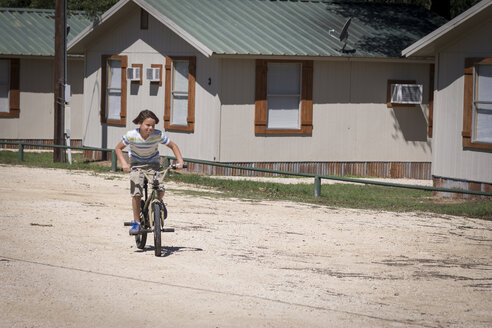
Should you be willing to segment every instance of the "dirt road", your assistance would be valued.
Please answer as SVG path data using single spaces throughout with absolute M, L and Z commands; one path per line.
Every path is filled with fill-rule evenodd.
M 6 166 L 0 166 L 0 275 L 2 286 L 0 301 L 0 327 L 492 327 L 492 222 L 455 217 L 352 210 L 282 202 L 250 201 L 190 196 L 182 192 L 190 187 L 169 182 L 166 198 L 170 214 L 166 224 L 176 229 L 175 233 L 162 235 L 165 255 L 159 258 L 154 256 L 151 235 L 145 251 L 138 251 L 123 222 L 131 218 L 128 176 Z

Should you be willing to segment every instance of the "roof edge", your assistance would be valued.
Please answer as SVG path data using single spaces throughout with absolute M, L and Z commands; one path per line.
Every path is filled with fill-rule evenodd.
M 189 43 L 204 55 L 209 58 L 214 52 L 190 34 L 181 28 L 165 15 L 161 14 L 146 2 L 141 0 L 121 0 L 103 14 L 99 20 L 93 22 L 93 24 L 89 26 L 71 40 L 67 45 L 67 50 L 69 51 L 73 48 L 90 34 L 101 25 L 104 23 L 124 6 L 131 1 L 135 3 L 145 10 L 159 21 Z
M 485 0 L 478 3 L 440 27 L 426 36 L 414 43 L 408 47 L 402 50 L 402 55 L 406 57 L 412 56 L 424 48 L 435 42 L 444 35 L 450 31 L 466 22 L 478 13 L 488 7 L 492 5 L 492 0 Z
M 131 0 L 147 11 L 151 15 L 190 44 L 204 55 L 208 57 L 212 56 L 213 52 L 212 50 L 176 24 L 168 17 L 162 14 L 157 10 L 150 5 L 146 1 L 138 0 Z
M 131 0 L 121 0 L 103 14 L 100 19 L 95 21 L 76 36 L 67 44 L 67 51 L 74 47 L 78 43 L 86 37 L 98 27 L 106 21 L 114 14 L 118 11 Z

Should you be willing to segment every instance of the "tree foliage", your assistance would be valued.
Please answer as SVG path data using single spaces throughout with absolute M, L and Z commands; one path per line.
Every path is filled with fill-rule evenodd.
M 110 8 L 119 1 L 117 0 L 67 0 L 67 6 L 69 10 L 84 11 L 88 16 L 92 17 L 96 17 Z M 50 9 L 55 9 L 56 0 L 0 0 L 0 7 L 13 8 L 27 8 Z
M 355 1 L 374 2 L 397 3 L 407 3 L 422 6 L 448 19 L 455 17 L 480 1 L 481 0 L 356 0 Z M 95 17 L 109 9 L 112 6 L 118 2 L 118 0 L 68 0 L 68 10 L 77 10 L 84 11 L 89 17 Z M 36 8 L 55 9 L 55 0 L 0 0 L 0 7 L 19 8 Z M 354 0 L 345 0 L 348 1 L 354 1 Z

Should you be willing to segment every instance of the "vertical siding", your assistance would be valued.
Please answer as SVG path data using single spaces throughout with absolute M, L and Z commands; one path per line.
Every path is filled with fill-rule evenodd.
M 492 37 L 490 33 L 492 29 L 492 22 L 488 22 L 465 34 L 455 39 L 453 43 L 444 48 L 438 49 L 437 56 L 437 85 L 434 114 L 433 168 L 431 173 L 435 176 L 467 181 L 477 181 L 492 183 L 492 152 L 463 149 L 461 133 L 463 126 L 463 107 L 464 83 L 463 76 L 465 57 L 492 57 Z
M 374 161 L 393 162 L 431 162 L 431 141 L 427 136 L 427 130 L 429 82 L 429 64 L 358 62 L 340 61 L 314 61 L 313 100 L 313 132 L 311 136 L 278 136 L 256 137 L 254 131 L 254 97 L 255 77 L 254 60 L 241 59 L 228 59 L 221 62 L 221 78 L 224 82 L 221 88 L 222 111 L 221 122 L 221 161 L 229 162 L 242 161 L 266 162 L 281 161 L 356 162 Z M 386 108 L 387 83 L 388 79 L 412 79 L 424 85 L 424 104 L 414 107 Z

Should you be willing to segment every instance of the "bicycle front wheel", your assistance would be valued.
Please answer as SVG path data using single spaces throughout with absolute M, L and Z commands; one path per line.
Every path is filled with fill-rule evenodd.
M 155 256 L 161 256 L 161 211 L 160 204 L 156 203 L 155 202 L 152 206 L 154 219 L 154 238 Z

